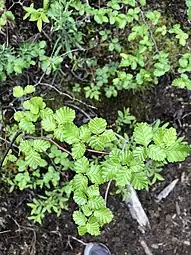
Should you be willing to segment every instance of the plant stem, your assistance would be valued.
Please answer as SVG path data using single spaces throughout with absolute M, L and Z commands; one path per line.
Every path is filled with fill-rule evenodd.
M 88 107 L 93 109 L 97 109 L 97 108 L 91 105 L 87 104 L 84 102 L 80 100 L 75 98 L 68 94 L 61 91 L 56 87 L 50 84 L 46 83 L 39 83 L 38 85 L 46 86 L 51 88 L 53 89 L 61 95 L 65 96 L 72 100 L 72 101 L 76 101 Z M 37 86 L 36 84 L 35 86 Z
M 20 134 L 22 134 L 22 131 L 19 130 L 19 132 L 18 130 L 10 143 L 8 148 L 4 154 L 0 163 L 0 169 L 2 167 L 5 160 L 7 156 L 15 141 Z
M 53 140 L 51 138 L 43 137 L 36 137 L 28 135 L 27 135 L 23 137 L 25 138 L 23 139 L 31 139 L 36 140 L 34 139 L 39 140 L 44 140 L 48 141 L 52 143 L 58 148 L 63 151 L 72 156 L 71 152 L 70 152 L 61 146 Z
M 154 38 L 153 33 L 145 19 L 144 13 L 140 7 L 140 14 L 141 12 L 142 19 L 144 23 L 148 28 L 150 35 L 151 39 L 153 42 L 155 46 L 156 51 L 158 54 L 159 50 L 157 44 Z
M 109 153 L 107 152 L 102 151 L 98 151 L 90 149 L 87 149 L 88 153 L 89 152 L 100 154 L 109 155 Z
M 43 140 L 49 141 L 49 142 L 54 144 L 57 148 L 65 152 L 71 156 L 72 156 L 72 153 L 68 151 L 68 150 L 61 146 L 52 139 L 47 137 L 38 137 L 27 135 L 23 137 L 25 138 L 24 139 Z M 100 154 L 108 155 L 110 153 L 102 151 L 98 151 L 90 149 L 87 149 L 88 153 L 89 152 Z
M 109 181 L 107 187 L 105 194 L 105 204 L 107 204 L 107 199 L 109 191 L 111 184 L 112 181 Z

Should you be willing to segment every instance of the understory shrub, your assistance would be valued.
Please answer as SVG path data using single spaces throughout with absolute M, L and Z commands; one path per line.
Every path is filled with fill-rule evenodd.
M 102 92 L 108 98 L 117 96 L 119 90 L 125 89 L 140 90 L 151 87 L 159 82 L 160 77 L 177 71 L 182 75 L 173 81 L 172 85 L 190 89 L 190 81 L 188 73 L 190 66 L 188 49 L 190 44 L 188 33 L 183 31 L 180 24 L 174 24 L 173 20 L 161 15 L 160 11 L 150 10 L 145 1 L 125 0 L 115 0 L 109 1 L 103 6 L 98 6 L 95 4 L 89 4 L 79 0 L 68 1 L 62 0 L 57 1 L 44 1 L 43 8 L 35 9 L 33 4 L 29 7 L 24 7 L 26 14 L 24 18 L 30 18 L 31 21 L 37 21 L 38 31 L 42 31 L 42 22 L 51 23 L 53 27 L 53 31 L 52 35 L 55 41 L 53 52 L 57 51 L 57 56 L 64 50 L 66 50 L 70 59 L 70 68 L 77 73 L 84 72 L 84 77 L 80 79 L 80 83 L 72 85 L 75 93 L 77 87 L 77 92 L 84 91 L 86 97 L 91 99 L 100 100 Z M 74 48 L 90 53 L 87 59 L 83 57 L 84 53 L 77 52 L 76 54 L 71 52 Z M 180 70 L 187 64 L 187 69 Z M 99 58 L 94 56 L 99 53 Z M 189 1 L 186 2 L 189 8 Z
M 164 180 L 160 173 L 165 164 L 184 161 L 189 152 L 189 147 L 183 139 L 177 137 L 176 130 L 167 124 L 161 125 L 159 120 L 152 125 L 143 122 L 135 124 L 135 120 L 127 110 L 118 113 L 117 127 L 120 127 L 120 123 L 134 124 L 134 131 L 131 137 L 119 135 L 112 130 L 107 128 L 107 122 L 102 118 L 93 118 L 87 123 L 79 126 L 75 124 L 76 112 L 70 108 L 65 106 L 58 109 L 52 109 L 48 107 L 42 97 L 34 96 L 29 98 L 30 94 L 34 92 L 34 86 L 29 85 L 24 88 L 18 86 L 14 88 L 13 94 L 21 104 L 19 108 L 14 114 L 14 120 L 11 126 L 5 126 L 4 130 L 9 141 L 12 146 L 6 152 L 6 156 L 1 163 L 5 169 L 3 178 L 11 187 L 11 192 L 16 188 L 21 190 L 28 189 L 41 191 L 28 205 L 32 209 L 29 219 L 41 223 L 47 213 L 56 212 L 59 216 L 63 209 L 68 209 L 68 200 L 73 199 L 76 205 L 73 217 L 80 235 L 87 233 L 94 235 L 100 235 L 100 228 L 112 220 L 113 215 L 100 192 L 103 188 L 103 184 L 114 183 L 118 192 L 123 192 L 128 184 L 137 190 L 147 189 L 157 181 Z

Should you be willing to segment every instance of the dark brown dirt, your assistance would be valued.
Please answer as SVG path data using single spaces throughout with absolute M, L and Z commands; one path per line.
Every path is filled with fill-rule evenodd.
M 87 242 L 101 242 L 105 244 L 110 248 L 112 255 L 142 255 L 146 254 L 139 240 L 144 240 L 154 255 L 171 255 L 175 254 L 180 255 L 191 254 L 191 158 L 188 158 L 183 164 L 171 165 L 164 169 L 163 174 L 165 181 L 156 185 L 148 192 L 144 191 L 139 193 L 140 199 L 146 211 L 151 223 L 151 230 L 144 235 L 138 230 L 137 223 L 133 221 L 129 212 L 126 206 L 119 197 L 108 196 L 108 204 L 114 213 L 115 217 L 112 223 L 105 226 L 100 237 L 93 238 L 88 235 L 80 239 Z M 29 212 L 26 204 L 30 199 L 32 195 L 29 191 L 15 191 L 11 194 L 7 193 L 9 188 L 0 183 L 0 255 L 83 255 L 83 246 L 75 241 L 71 241 L 71 248 L 68 242 L 68 235 L 77 236 L 76 228 L 72 220 L 70 212 L 64 211 L 60 217 L 53 215 L 48 215 L 45 220 L 42 226 L 32 224 L 27 218 Z M 180 135 L 184 135 L 190 144 L 191 142 L 191 101 L 191 96 L 187 91 L 175 89 L 167 86 L 171 84 L 171 77 L 163 79 L 158 87 L 149 92 L 133 95 L 121 93 L 118 98 L 105 102 L 98 111 L 107 118 L 111 124 L 114 120 L 118 109 L 125 107 L 129 107 L 139 120 L 151 122 L 159 118 L 163 121 L 168 121 L 179 130 Z M 169 12 L 179 21 L 185 20 L 185 8 L 184 1 L 176 1 L 152 1 L 152 4 L 157 8 L 165 7 L 165 12 Z M 158 203 L 155 200 L 155 196 L 168 184 L 176 178 L 180 180 L 172 192 L 165 200 Z M 2 98 L 1 103 L 5 104 L 7 100 L 12 99 L 7 97 L 9 90 L 4 87 L 0 92 Z

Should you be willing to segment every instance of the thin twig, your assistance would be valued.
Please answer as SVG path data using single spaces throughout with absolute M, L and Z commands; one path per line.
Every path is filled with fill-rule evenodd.
M 73 101 L 79 102 L 80 103 L 86 106 L 87 107 L 94 109 L 96 109 L 98 108 L 91 105 L 87 104 L 84 102 L 76 98 L 75 98 L 68 94 L 61 91 L 56 87 L 50 84 L 46 83 L 39 83 L 38 85 L 46 86 L 51 88 L 53 89 L 61 95 L 65 96 L 72 100 Z M 35 86 L 37 86 L 36 84 Z
M 8 148 L 4 154 L 0 163 L 0 169 L 2 167 L 5 160 L 7 156 L 15 141 L 20 134 L 22 134 L 22 131 L 19 130 L 19 132 L 18 130 L 10 143 Z
M 1 231 L 0 234 L 2 234 L 7 233 L 12 231 L 10 230 L 4 230 L 6 231 Z
M 10 145 L 11 142 L 6 140 L 5 138 L 0 137 L 0 140 L 5 142 L 6 143 Z M 18 149 L 20 148 L 16 145 L 14 143 L 13 145 L 12 143 L 12 147 L 14 147 Z
M 69 240 L 72 239 L 84 245 L 85 246 L 89 245 L 87 244 L 89 243 L 84 242 L 73 236 L 69 235 L 68 238 Z
M 140 243 L 144 250 L 146 255 L 153 255 L 153 254 L 144 240 L 139 240 Z
M 53 140 L 51 138 L 45 137 L 36 137 L 28 135 L 27 135 L 23 137 L 25 138 L 23 139 L 31 139 L 36 140 L 34 139 L 39 140 L 44 140 L 48 141 L 52 143 L 58 148 L 63 151 L 72 156 L 72 153 L 67 150 L 61 146 Z
M 80 51 L 80 49 L 75 49 L 71 50 L 60 55 L 51 61 L 50 62 L 46 68 L 44 72 L 37 83 L 36 82 L 35 86 L 39 85 L 46 74 L 46 72 L 51 65 L 55 62 L 61 57 L 63 57 L 69 54 L 70 53 L 78 51 Z
M 66 102 L 65 105 L 69 106 L 77 110 L 85 115 L 88 119 L 89 120 L 91 120 L 91 118 L 89 114 L 88 114 L 83 110 L 77 106 L 73 104 L 69 103 Z
M 100 154 L 109 155 L 109 153 L 107 152 L 102 151 L 98 151 L 90 149 L 87 149 L 88 153 L 89 152 Z
M 145 19 L 144 13 L 141 9 L 140 7 L 140 14 L 141 12 L 142 19 L 144 23 L 148 28 L 150 35 L 151 38 L 155 46 L 157 54 L 159 51 L 159 50 L 156 42 L 154 38 L 153 33 Z
M 61 95 L 65 96 L 71 99 L 72 100 L 74 100 L 74 98 L 70 95 L 61 91 L 54 85 L 54 86 L 50 84 L 46 83 L 41 83 L 37 84 L 40 85 L 52 88 L 54 90 Z M 37 86 L 36 84 L 35 86 Z
M 15 232 L 20 232 L 24 230 L 29 230 L 33 232 L 33 237 L 30 247 L 31 247 L 30 252 L 31 255 L 34 254 L 36 254 L 36 250 L 35 246 L 36 242 L 36 233 L 34 229 L 30 227 L 26 226 L 21 226 L 15 219 L 11 217 L 12 220 L 14 221 L 18 228 Z
M 109 191 L 111 184 L 112 181 L 109 181 L 107 187 L 105 194 L 105 199 L 104 197 L 105 201 L 105 204 L 107 204 L 107 199 Z
M 80 77 L 71 69 L 70 68 L 66 63 L 65 66 L 71 73 L 75 78 L 83 82 L 89 82 L 89 81 Z
M 47 137 L 36 137 L 28 135 L 27 135 L 22 138 L 26 139 L 41 140 L 45 140 L 50 142 L 54 144 L 57 148 L 65 152 L 71 156 L 72 156 L 72 153 L 68 151 L 68 150 L 61 146 L 52 139 Z M 108 155 L 110 153 L 102 151 L 98 151 L 90 149 L 87 149 L 88 152 L 90 152 L 104 155 Z

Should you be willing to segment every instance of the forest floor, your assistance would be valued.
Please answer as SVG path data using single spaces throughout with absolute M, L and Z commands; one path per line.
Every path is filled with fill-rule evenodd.
M 101 242 L 107 245 L 111 251 L 112 255 L 144 255 L 145 251 L 140 241 L 145 242 L 154 255 L 182 255 L 191 254 L 191 158 L 188 158 L 184 163 L 170 165 L 163 170 L 163 174 L 165 181 L 155 185 L 148 191 L 141 191 L 138 195 L 151 223 L 151 230 L 143 234 L 139 230 L 137 224 L 132 218 L 125 203 L 121 201 L 120 197 L 108 196 L 108 205 L 114 213 L 114 220 L 109 224 L 105 226 L 100 236 L 95 238 L 88 236 L 81 238 L 85 242 Z M 27 204 L 32 194 L 28 191 L 16 191 L 9 193 L 8 188 L 1 185 L 0 190 L 0 255 L 82 255 L 84 247 L 79 243 L 73 240 L 69 244 L 68 239 L 69 235 L 77 237 L 76 227 L 72 220 L 72 214 L 68 211 L 63 211 L 60 217 L 53 215 L 48 215 L 45 219 L 42 226 L 34 224 L 27 219 L 29 213 Z M 182 137 L 183 135 L 187 141 L 191 143 L 191 104 L 191 95 L 187 91 L 175 89 L 169 86 L 171 82 L 171 77 L 166 77 L 161 80 L 159 85 L 151 91 L 136 94 L 122 93 L 116 98 L 112 100 L 105 100 L 99 107 L 96 113 L 106 118 L 111 125 L 115 118 L 117 110 L 122 107 L 131 107 L 132 114 L 136 116 L 138 120 L 151 123 L 157 119 L 172 123 Z M 171 13 L 177 21 L 184 22 L 185 10 L 184 1 L 165 1 L 161 6 L 159 1 L 150 1 L 153 7 L 159 8 L 165 13 Z M 157 194 L 176 178 L 180 179 L 174 189 L 167 198 L 157 204 L 155 199 Z M 2 105 L 7 104 L 9 100 L 9 88 L 0 90 Z

